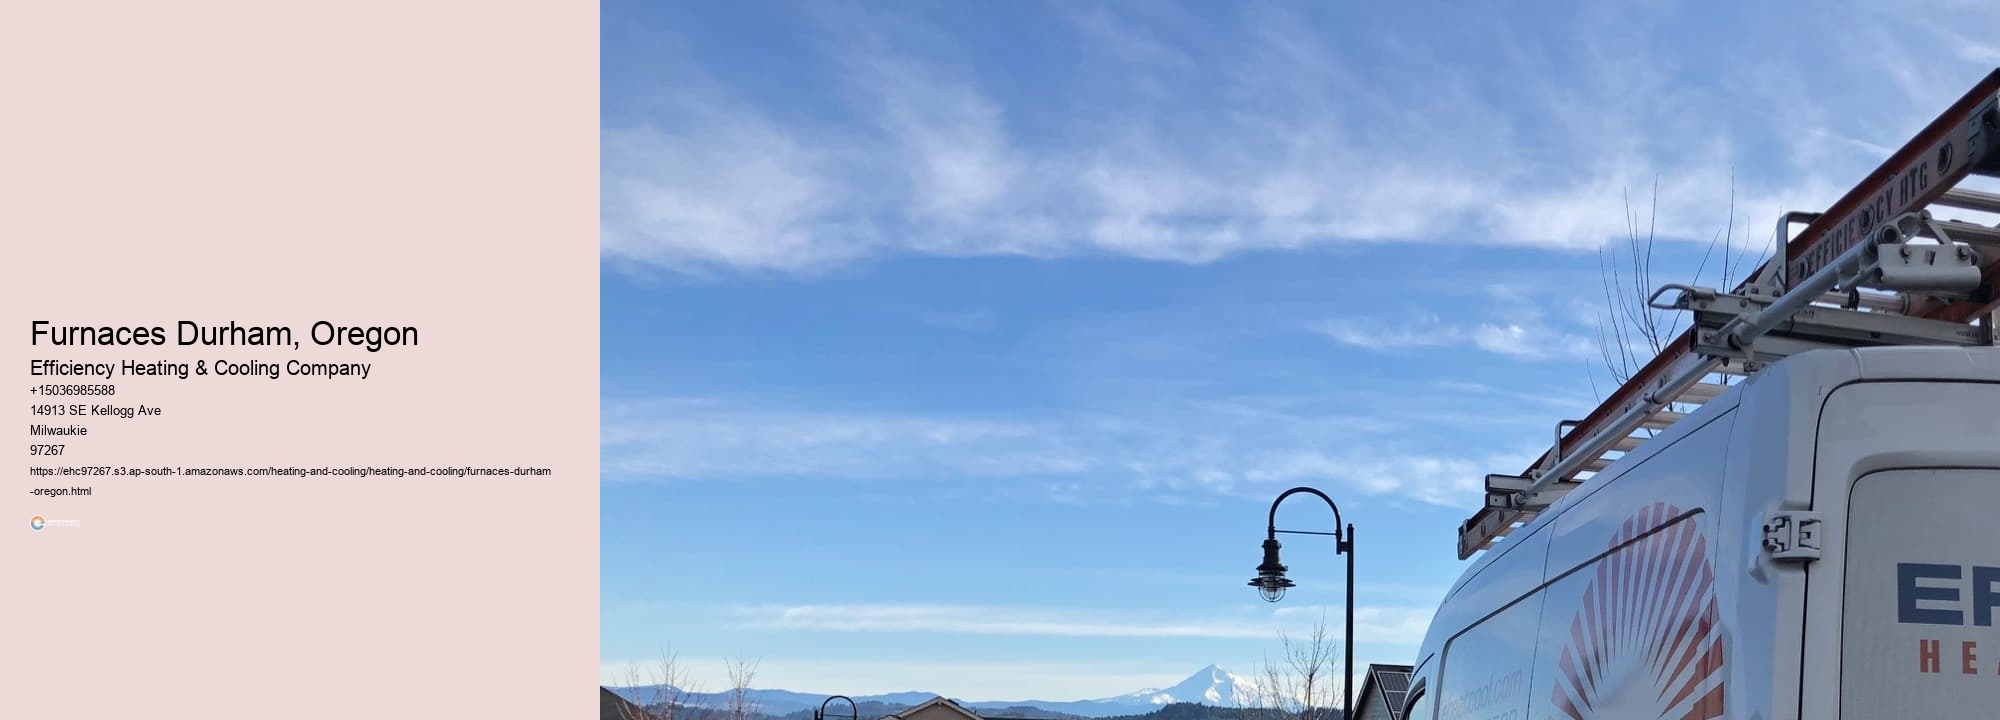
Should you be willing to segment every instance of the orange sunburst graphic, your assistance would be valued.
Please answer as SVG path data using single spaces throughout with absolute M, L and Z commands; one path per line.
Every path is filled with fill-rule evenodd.
M 1569 629 L 1569 639 L 1562 650 L 1553 695 L 1554 718 L 1656 718 L 1678 720 L 1703 720 L 1723 717 L 1725 659 L 1711 564 L 1707 558 L 1706 539 L 1692 521 L 1682 521 L 1629 545 L 1598 562 Z M 1665 503 L 1657 503 L 1628 518 L 1609 545 L 1615 549 L 1682 511 Z

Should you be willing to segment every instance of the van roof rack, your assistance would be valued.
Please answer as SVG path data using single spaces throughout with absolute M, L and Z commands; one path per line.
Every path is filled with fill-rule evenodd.
M 1996 278 L 2000 278 L 2000 228 L 1933 217 L 1932 207 L 2000 213 L 2000 194 L 1959 187 L 1973 175 L 2000 179 L 2000 71 L 1996 69 L 1823 213 L 1785 213 L 1776 225 L 1781 240 L 1799 223 L 1805 228 L 1733 291 L 1667 284 L 1648 299 L 1652 308 L 1692 311 L 1691 326 L 1582 419 L 1557 422 L 1555 443 L 1523 473 L 1487 475 L 1483 507 L 1460 525 L 1458 555 L 1465 560 L 1531 521 L 1566 494 L 1648 439 L 1645 433 L 1670 427 L 1692 408 L 1717 397 L 1733 379 L 1751 375 L 1778 358 L 1816 348 L 1892 345 L 1996 345 Z

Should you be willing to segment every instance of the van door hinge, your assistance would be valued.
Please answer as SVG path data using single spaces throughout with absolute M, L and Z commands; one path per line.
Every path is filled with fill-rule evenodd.
M 1821 518 L 1818 512 L 1797 510 L 1773 512 L 1763 524 L 1763 546 L 1771 555 L 1774 560 L 1807 562 L 1820 559 L 1820 538 Z

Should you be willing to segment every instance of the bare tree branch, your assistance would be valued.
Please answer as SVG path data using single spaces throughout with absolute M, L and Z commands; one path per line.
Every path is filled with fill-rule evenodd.
M 679 666 L 676 654 L 662 647 L 657 663 L 651 667 L 649 673 L 642 673 L 636 664 L 627 669 L 627 687 L 637 692 L 644 690 L 645 695 L 632 698 L 632 706 L 620 706 L 620 714 L 627 720 L 675 720 L 684 713 L 688 694 L 693 691 L 686 677 L 684 669 Z
M 1259 713 L 1269 720 L 1330 720 L 1336 697 L 1334 687 L 1335 653 L 1339 647 L 1331 642 L 1322 616 L 1314 625 L 1309 635 L 1296 641 L 1287 634 L 1280 632 L 1282 657 L 1275 663 L 1267 655 L 1260 673 L 1257 705 L 1265 712 Z
M 1624 384 L 1685 329 L 1686 320 L 1679 311 L 1653 309 L 1647 302 L 1657 284 L 1655 263 L 1663 257 L 1658 242 L 1658 209 L 1659 189 L 1657 176 L 1653 183 L 1647 217 L 1642 221 L 1633 210 L 1628 191 L 1623 195 L 1627 233 L 1622 242 L 1608 243 L 1599 249 L 1600 289 L 1605 305 L 1598 314 L 1597 340 L 1599 360 L 1615 386 Z M 1699 285 L 1712 269 L 1718 272 L 1725 289 L 1741 274 L 1737 271 L 1749 251 L 1735 249 L 1736 185 L 1732 167 L 1726 221 L 1712 237 L 1698 261 L 1690 283 Z M 1597 391 L 1593 372 L 1591 379 L 1593 392 Z
M 727 662 L 727 674 L 730 686 L 725 708 L 726 720 L 752 720 L 759 710 L 748 694 L 756 674 L 756 663 L 739 658 Z

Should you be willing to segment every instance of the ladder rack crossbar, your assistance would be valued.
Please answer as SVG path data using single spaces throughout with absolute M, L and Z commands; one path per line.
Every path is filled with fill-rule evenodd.
M 1941 206 L 1992 213 L 2000 213 L 2000 194 L 1960 188 L 1955 188 L 1948 191 L 1934 203 Z

